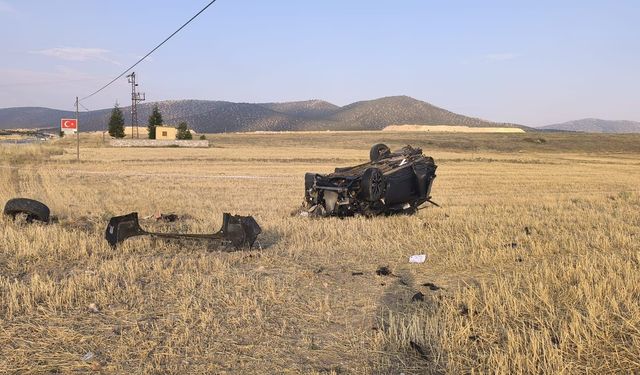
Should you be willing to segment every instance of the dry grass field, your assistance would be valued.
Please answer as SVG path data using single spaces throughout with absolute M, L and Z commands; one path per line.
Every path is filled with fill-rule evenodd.
M 103 146 L 98 136 L 83 140 L 80 163 L 75 163 L 74 139 L 63 139 L 51 145 L 0 146 L 0 204 L 13 197 L 30 197 L 47 203 L 60 221 L 49 225 L 20 223 L 0 216 L 0 373 L 237 373 L 384 374 L 465 373 L 606 374 L 640 373 L 640 136 L 568 134 L 450 134 L 373 132 L 353 134 L 232 134 L 208 136 L 213 145 L 208 149 L 117 149 Z M 366 161 L 370 145 L 382 141 L 394 148 L 408 144 L 419 146 L 439 164 L 432 195 L 442 208 L 428 207 L 414 216 L 380 218 L 314 219 L 291 215 L 302 201 L 304 171 L 322 172 Z M 143 217 L 157 212 L 191 215 L 189 220 L 161 225 L 147 219 L 142 226 L 159 230 L 212 232 L 220 228 L 222 212 L 254 215 L 263 228 L 259 250 L 226 253 L 209 252 L 204 244 L 132 239 L 113 251 L 102 237 L 109 216 L 138 211 Z M 412 254 L 427 254 L 425 264 L 409 264 Z M 389 266 L 394 275 L 375 275 L 379 266 Z M 419 291 L 423 300 L 411 301 Z
M 464 126 L 442 125 L 421 125 L 404 124 L 400 125 L 389 125 L 382 129 L 384 131 L 401 132 L 399 131 L 420 132 L 451 132 L 456 133 L 460 132 L 465 133 L 525 133 L 523 129 L 512 127 L 474 127 Z

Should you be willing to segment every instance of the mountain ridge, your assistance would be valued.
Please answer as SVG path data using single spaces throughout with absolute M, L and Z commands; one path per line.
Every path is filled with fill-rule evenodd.
M 544 130 L 554 130 L 580 132 L 599 133 L 640 133 L 640 122 L 625 120 L 606 120 L 595 118 L 586 118 L 577 120 L 543 126 L 538 128 Z
M 516 127 L 527 129 L 526 127 L 514 124 L 497 123 L 473 117 L 464 116 L 407 96 L 390 96 L 376 99 L 355 102 L 341 107 L 326 101 L 316 99 L 303 101 L 260 103 L 241 103 L 222 101 L 186 99 L 143 103 L 138 106 L 138 117 L 141 126 L 145 126 L 153 105 L 157 104 L 163 116 L 165 123 L 174 125 L 181 121 L 186 121 L 190 127 L 199 132 L 208 133 L 258 131 L 335 130 L 380 130 L 389 125 L 413 124 L 430 125 L 462 125 L 476 127 Z M 17 128 L 56 128 L 63 117 L 75 117 L 75 112 L 39 107 L 14 107 L 0 109 L 0 129 Z M 111 109 L 79 112 L 80 128 L 84 131 L 105 130 Z M 121 107 L 125 115 L 126 125 L 130 124 L 130 107 Z

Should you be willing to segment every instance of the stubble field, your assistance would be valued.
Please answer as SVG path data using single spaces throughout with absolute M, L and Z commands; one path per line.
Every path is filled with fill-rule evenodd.
M 73 140 L 65 139 L 48 146 L 0 146 L 0 204 L 13 197 L 28 197 L 46 202 L 60 221 L 49 225 L 29 225 L 0 217 L 0 373 L 335 373 L 415 374 L 432 373 L 632 373 L 640 371 L 640 137 L 566 134 L 443 134 L 375 133 L 235 134 L 209 136 L 213 146 L 207 149 L 118 149 L 103 146 L 99 137 L 82 140 L 81 162 L 76 163 Z M 440 165 L 431 195 L 443 208 L 428 207 L 414 216 L 380 218 L 314 219 L 291 215 L 302 201 L 304 171 L 322 172 L 367 161 L 369 146 L 382 141 L 395 148 L 408 144 L 421 147 Z M 144 216 L 159 212 L 191 216 L 182 222 L 160 225 L 148 219 L 143 227 L 208 233 L 219 229 L 223 211 L 254 216 L 263 228 L 259 250 L 227 253 L 211 252 L 201 244 L 134 239 L 113 251 L 102 237 L 109 217 L 134 211 Z M 412 254 L 427 254 L 425 264 L 408 264 Z M 379 266 L 389 266 L 394 275 L 375 275 Z

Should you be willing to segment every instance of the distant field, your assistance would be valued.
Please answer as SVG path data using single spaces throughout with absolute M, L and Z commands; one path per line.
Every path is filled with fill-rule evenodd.
M 416 132 L 444 132 L 467 133 L 526 133 L 523 129 L 511 127 L 474 127 L 462 126 L 440 125 L 391 125 L 384 128 L 383 131 L 388 131 L 397 132 L 401 131 Z
M 96 371 L 107 373 L 309 373 L 313 374 L 536 373 L 635 373 L 640 366 L 640 136 L 553 133 L 493 134 L 409 132 L 312 132 L 277 134 L 211 134 L 209 149 L 115 149 L 104 145 L 100 136 L 82 134 L 81 163 L 75 163 L 75 139 L 70 137 L 42 145 L 0 146 L 0 204 L 17 195 L 47 202 L 61 222 L 50 225 L 25 225 L 0 217 L 0 373 L 66 373 Z M 305 171 L 323 172 L 367 161 L 370 146 L 381 141 L 394 148 L 409 144 L 423 148 L 439 165 L 432 195 L 442 208 L 428 207 L 414 216 L 365 219 L 311 219 L 292 215 L 302 202 Z M 209 232 L 219 229 L 223 212 L 254 215 L 265 231 L 260 238 L 261 250 L 230 253 L 208 252 L 205 246 L 136 239 L 113 251 L 102 238 L 108 217 L 133 211 L 144 216 L 159 212 L 191 215 L 187 221 L 162 225 L 146 220 L 142 225 L 159 230 Z M 425 264 L 408 264 L 412 254 L 427 254 Z M 396 276 L 377 276 L 375 270 L 388 265 Z M 423 301 L 411 301 L 419 291 Z

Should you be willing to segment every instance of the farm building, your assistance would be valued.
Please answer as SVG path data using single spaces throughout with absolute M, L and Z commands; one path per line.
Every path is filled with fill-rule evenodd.
M 175 140 L 176 138 L 177 133 L 177 129 L 173 127 L 165 126 L 157 126 L 156 129 L 156 139 L 159 140 Z

